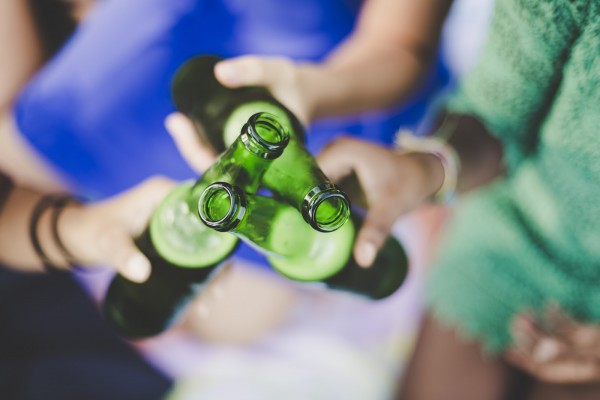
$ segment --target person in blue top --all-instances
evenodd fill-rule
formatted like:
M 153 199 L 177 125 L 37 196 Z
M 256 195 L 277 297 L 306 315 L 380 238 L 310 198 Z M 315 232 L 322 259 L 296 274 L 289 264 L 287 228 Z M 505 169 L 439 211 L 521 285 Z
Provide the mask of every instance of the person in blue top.
M 296 60 L 320 62 L 352 33 L 360 8 L 389 9 L 388 1 L 372 0 L 362 5 L 359 1 L 343 0 L 279 1 L 267 0 L 248 2 L 228 0 L 218 2 L 198 0 L 107 0 L 97 3 L 92 13 L 63 48 L 27 85 L 14 105 L 15 126 L 28 144 L 51 165 L 61 178 L 73 189 L 90 197 L 101 198 L 117 193 L 156 173 L 166 174 L 176 179 L 188 178 L 194 174 L 182 160 L 165 131 L 163 121 L 174 108 L 170 95 L 170 83 L 176 69 L 187 59 L 198 54 L 216 54 L 226 58 L 244 54 L 283 55 Z M 424 106 L 416 103 L 404 113 L 398 109 L 320 125 L 315 128 L 309 144 L 314 149 L 322 147 L 334 133 L 344 131 L 391 144 L 394 131 L 400 123 L 415 124 Z
M 390 0 L 370 0 L 364 3 L 352 0 L 322 0 L 296 1 L 262 0 L 250 2 L 227 0 L 217 2 L 200 0 L 105 0 L 95 4 L 92 11 L 60 50 L 28 83 L 15 101 L 12 114 L 10 142 L 3 146 L 9 157 L 25 152 L 29 154 L 29 161 L 22 153 L 13 164 L 24 179 L 47 182 L 51 179 L 91 199 L 102 199 L 120 192 L 155 174 L 163 174 L 177 180 L 193 177 L 195 173 L 181 158 L 176 147 L 165 131 L 164 120 L 175 109 L 170 95 L 170 82 L 177 68 L 187 59 L 198 54 L 216 54 L 226 58 L 247 54 L 270 56 L 285 56 L 298 61 L 321 63 L 333 56 L 348 55 L 366 45 L 371 32 L 392 27 L 407 27 L 409 3 Z M 390 99 L 387 110 L 319 122 L 311 126 L 308 142 L 309 149 L 317 151 L 341 131 L 382 143 L 391 143 L 398 125 L 414 126 L 425 110 L 425 99 L 445 78 L 443 72 L 436 72 L 418 92 L 416 88 L 435 56 L 435 49 L 426 49 L 416 62 L 412 53 L 423 50 L 416 47 L 407 51 L 403 103 L 398 107 L 397 98 Z M 264 259 L 244 245 L 236 254 L 264 266 Z M 440 21 L 431 21 L 430 26 L 434 36 L 439 34 Z

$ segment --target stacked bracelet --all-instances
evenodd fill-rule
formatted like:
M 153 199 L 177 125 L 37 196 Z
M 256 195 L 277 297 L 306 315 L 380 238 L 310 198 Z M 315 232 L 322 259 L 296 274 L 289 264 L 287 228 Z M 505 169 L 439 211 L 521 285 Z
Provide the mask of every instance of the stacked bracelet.
M 0 174 L 0 211 L 1 211 L 5 203 L 8 198 L 14 187 L 14 185 L 11 179 L 7 176 L 1 173 Z
M 39 223 L 43 214 L 50 208 L 52 211 L 50 225 L 51 233 L 54 243 L 63 257 L 71 267 L 76 263 L 75 259 L 61 241 L 58 231 L 58 223 L 61 213 L 68 204 L 75 203 L 80 204 L 79 200 L 67 194 L 50 194 L 41 198 L 34 209 L 31 216 L 29 227 L 29 233 L 31 242 L 34 249 L 45 269 L 49 272 L 63 271 L 64 269 L 58 267 L 51 261 L 42 248 L 39 238 Z
M 435 201 L 444 204 L 448 204 L 454 201 L 456 197 L 457 182 L 460 171 L 460 160 L 455 150 L 443 139 L 437 136 L 421 137 L 415 135 L 411 132 L 402 130 L 397 133 L 395 140 L 395 144 L 401 149 L 407 152 L 417 152 L 431 154 L 437 157 L 440 161 L 443 167 L 444 173 L 444 179 L 441 187 L 433 196 Z

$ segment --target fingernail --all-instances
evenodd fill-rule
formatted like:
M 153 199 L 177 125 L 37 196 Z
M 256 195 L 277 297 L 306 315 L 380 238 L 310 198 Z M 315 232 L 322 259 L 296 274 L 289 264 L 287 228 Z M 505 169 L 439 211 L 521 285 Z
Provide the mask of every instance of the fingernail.
M 139 254 L 135 254 L 130 257 L 125 266 L 125 271 L 129 279 L 138 282 L 143 282 L 149 277 L 150 273 L 150 263 L 143 255 Z
M 359 265 L 363 267 L 370 267 L 373 262 L 376 256 L 377 250 L 376 246 L 371 243 L 363 243 L 359 248 L 357 254 L 356 260 Z
M 235 84 L 240 83 L 240 77 L 239 70 L 237 67 L 226 62 L 220 62 L 215 67 L 215 71 L 218 76 L 220 80 L 224 81 L 224 83 Z
M 168 116 L 165 120 L 165 126 L 170 135 L 174 137 L 178 137 L 180 132 L 181 126 L 181 117 L 182 116 L 173 114 Z
M 533 357 L 536 362 L 542 363 L 547 362 L 555 358 L 560 352 L 560 345 L 555 340 L 549 339 L 541 339 L 535 347 L 533 351 Z

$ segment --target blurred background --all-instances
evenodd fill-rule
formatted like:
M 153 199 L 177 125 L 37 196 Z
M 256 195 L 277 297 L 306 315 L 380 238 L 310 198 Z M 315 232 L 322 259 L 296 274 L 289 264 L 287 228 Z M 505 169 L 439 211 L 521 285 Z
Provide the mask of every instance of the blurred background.
M 162 124 L 166 116 L 175 109 L 170 97 L 170 82 L 178 66 L 196 54 L 216 54 L 226 58 L 246 54 L 281 55 L 302 61 L 320 61 L 352 32 L 362 5 L 359 0 L 306 0 L 302 2 L 274 0 L 81 0 L 57 1 L 30 0 L 33 19 L 46 59 L 23 83 L 9 113 L 20 134 L 20 143 L 34 158 L 26 164 L 2 143 L 1 168 L 12 171 L 22 180 L 39 186 L 60 185 L 93 200 L 105 199 L 157 173 L 181 180 L 196 176 L 180 156 Z M 424 268 L 435 247 L 435 238 L 444 220 L 445 210 L 432 207 L 417 212 L 397 222 L 393 233 L 407 249 L 410 261 L 410 273 L 403 287 L 387 299 L 376 301 L 288 281 L 271 271 L 264 259 L 245 246 L 236 253 L 233 266 L 218 288 L 194 300 L 178 326 L 152 339 L 126 342 L 153 369 L 147 379 L 163 379 L 165 383 L 156 391 L 173 400 L 214 399 L 386 399 L 391 395 L 412 346 L 422 310 L 422 285 Z M 432 101 L 442 94 L 475 63 L 485 36 L 493 4 L 491 0 L 456 0 L 446 22 L 438 57 L 423 84 L 410 100 L 389 109 L 349 117 L 320 119 L 308 127 L 308 146 L 315 154 L 338 135 L 348 134 L 389 145 L 399 127 L 418 131 Z M 76 273 L 77 280 L 96 303 L 100 305 L 113 272 Z M 130 380 L 144 386 L 144 377 Z M 9 41 L 13 32 L 0 31 Z M 125 386 L 129 376 L 123 371 L 122 380 Z M 72 296 L 66 291 L 54 296 Z

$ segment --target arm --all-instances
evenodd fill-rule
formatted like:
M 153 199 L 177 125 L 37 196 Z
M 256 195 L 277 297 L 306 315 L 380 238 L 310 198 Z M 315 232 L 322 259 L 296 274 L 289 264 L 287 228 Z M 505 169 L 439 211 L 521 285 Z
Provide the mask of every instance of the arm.
M 19 91 L 25 83 L 41 65 L 44 57 L 41 45 L 38 40 L 32 14 L 27 1 L 19 0 L 3 0 L 0 4 L 0 58 L 2 65 L 0 72 L 0 169 L 10 172 L 17 181 L 26 181 L 33 186 L 50 190 L 55 189 L 61 186 L 58 179 L 39 158 L 25 142 L 14 128 L 10 115 L 13 101 Z
M 87 266 L 112 265 L 125 276 L 134 281 L 144 281 L 150 273 L 150 263 L 135 246 L 132 239 L 143 231 L 154 209 L 174 185 L 171 181 L 161 178 L 153 178 L 124 193 L 102 202 L 85 205 L 70 204 L 61 212 L 57 225 L 59 238 L 65 247 L 77 262 Z M 43 197 L 39 192 L 18 186 L 9 192 L 0 211 L 0 262 L 22 271 L 43 271 L 42 264 L 33 247 L 29 233 L 30 219 L 35 208 Z M 41 216 L 36 230 L 41 247 L 54 266 L 67 269 L 69 264 L 60 251 L 51 233 L 51 210 L 47 209 Z
M 442 25 L 451 4 L 450 0 L 431 0 L 417 1 L 395 0 L 371 0 L 366 2 L 361 11 L 357 25 L 352 35 L 321 64 L 300 66 L 301 79 L 306 83 L 308 104 L 312 105 L 309 110 L 313 117 L 338 114 L 347 114 L 389 106 L 405 99 L 420 82 L 430 63 L 435 57 Z
M 400 0 L 370 0 L 363 6 L 357 26 L 351 36 L 332 53 L 324 62 L 316 64 L 302 63 L 296 64 L 287 59 L 246 56 L 224 61 L 216 66 L 215 73 L 218 79 L 227 86 L 261 85 L 269 88 L 273 94 L 305 122 L 320 116 L 351 113 L 384 107 L 405 99 L 418 84 L 435 53 L 443 21 L 451 4 L 450 0 L 424 0 L 420 1 Z
M 0 113 L 3 114 L 7 112 L 17 92 L 40 65 L 42 61 L 42 50 L 37 39 L 33 20 L 27 2 L 20 0 L 5 0 L 0 3 L 0 57 L 2 64 L 0 71 Z
M 362 140 L 351 138 L 340 138 L 330 144 L 318 157 L 319 164 L 328 177 L 337 182 L 349 193 L 353 196 L 353 202 L 369 209 L 356 240 L 354 251 L 355 258 L 360 265 L 369 266 L 388 235 L 395 221 L 401 216 L 413 210 L 423 203 L 432 199 L 435 193 L 441 188 L 445 178 L 444 168 L 439 158 L 431 154 L 419 152 L 408 153 L 379 146 Z M 487 132 L 485 128 L 477 119 L 462 114 L 449 117 L 440 130 L 451 127 L 453 132 L 447 141 L 455 149 L 462 166 L 457 182 L 457 189 L 462 192 L 487 183 L 503 172 L 502 150 L 499 142 Z

